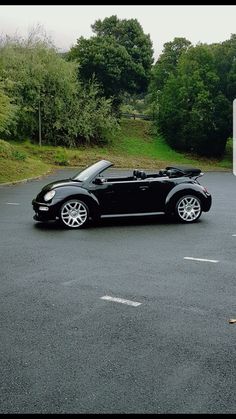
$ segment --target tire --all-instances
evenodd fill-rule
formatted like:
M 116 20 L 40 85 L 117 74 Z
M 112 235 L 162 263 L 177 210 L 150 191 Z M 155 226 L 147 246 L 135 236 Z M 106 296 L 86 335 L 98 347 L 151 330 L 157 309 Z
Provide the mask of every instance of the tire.
M 185 195 L 180 198 L 176 204 L 175 209 L 175 215 L 178 220 L 184 223 L 191 223 L 196 222 L 199 218 L 202 212 L 202 207 L 200 199 L 194 195 Z
M 77 228 L 77 229 L 85 227 L 88 223 L 89 219 L 89 209 L 87 205 L 82 201 L 77 199 L 73 199 L 66 201 L 61 207 L 59 216 L 60 218 L 60 222 L 67 228 Z

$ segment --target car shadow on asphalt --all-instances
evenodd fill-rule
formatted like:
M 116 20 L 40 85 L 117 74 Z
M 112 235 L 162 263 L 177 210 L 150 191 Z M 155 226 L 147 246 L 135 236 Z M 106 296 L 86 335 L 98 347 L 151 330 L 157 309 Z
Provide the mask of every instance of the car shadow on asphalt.
M 155 215 L 151 216 L 147 216 L 143 217 L 144 216 L 126 217 L 118 217 L 104 218 L 96 222 L 90 221 L 89 224 L 82 230 L 95 229 L 100 229 L 110 227 L 127 227 L 127 228 L 136 226 L 159 225 L 173 225 L 181 224 L 176 221 L 174 217 L 172 217 L 165 215 Z M 40 230 L 72 230 L 74 229 L 69 229 L 58 222 L 52 221 L 47 222 L 36 222 L 33 227 Z M 79 230 L 75 228 L 74 230 Z
M 173 217 L 169 217 L 165 215 L 154 215 L 150 216 L 145 216 L 125 217 L 109 218 L 105 218 L 96 223 L 91 223 L 91 227 L 101 228 L 106 227 L 115 227 L 124 226 L 129 227 L 136 226 L 155 225 L 176 224 L 176 219 L 175 221 Z

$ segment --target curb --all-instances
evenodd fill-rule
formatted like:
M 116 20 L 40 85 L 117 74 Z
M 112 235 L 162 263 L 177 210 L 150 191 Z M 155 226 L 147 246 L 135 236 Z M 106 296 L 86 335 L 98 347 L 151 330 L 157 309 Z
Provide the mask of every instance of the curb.
M 29 178 L 16 181 L 8 182 L 4 183 L 0 183 L 0 187 L 3 186 L 9 186 L 21 183 L 25 183 L 39 179 L 44 178 L 42 177 L 49 175 L 47 174 L 53 173 L 54 170 L 50 170 L 48 171 L 43 174 L 36 177 Z

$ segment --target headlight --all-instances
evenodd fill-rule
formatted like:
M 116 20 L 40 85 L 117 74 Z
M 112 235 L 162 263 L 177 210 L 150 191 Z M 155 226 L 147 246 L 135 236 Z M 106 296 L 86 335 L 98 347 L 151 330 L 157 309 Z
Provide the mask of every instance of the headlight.
M 54 196 L 56 192 L 55 190 L 52 190 L 50 191 L 45 194 L 44 199 L 46 202 L 52 199 Z

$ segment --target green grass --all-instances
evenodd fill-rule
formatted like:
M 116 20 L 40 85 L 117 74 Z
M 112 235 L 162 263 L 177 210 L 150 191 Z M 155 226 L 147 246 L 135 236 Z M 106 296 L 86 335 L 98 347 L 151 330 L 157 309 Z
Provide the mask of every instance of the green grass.
M 176 164 L 197 166 L 204 171 L 232 170 L 232 140 L 228 141 L 224 158 L 220 160 L 201 158 L 193 155 L 176 152 L 169 147 L 161 136 L 153 136 L 150 131 L 150 121 L 137 120 L 123 120 L 121 124 L 121 128 L 118 134 L 105 146 L 93 146 L 88 147 L 82 146 L 78 148 L 70 148 L 47 146 L 39 146 L 28 141 L 20 143 L 16 142 L 5 143 L 0 141 L 0 182 L 6 182 L 24 179 L 28 177 L 35 177 L 47 172 L 51 168 L 68 166 L 81 168 L 103 158 L 109 160 L 118 168 L 137 168 L 158 170 L 167 166 Z
M 147 168 L 152 167 L 156 167 L 156 165 L 172 165 L 176 164 L 191 165 L 196 165 L 205 170 L 224 170 L 228 169 L 232 170 L 232 139 L 227 143 L 225 156 L 222 160 L 202 158 L 201 157 L 183 153 L 179 153 L 170 148 L 163 138 L 160 136 L 153 136 L 150 132 L 150 122 L 139 120 L 134 121 L 130 120 L 123 120 L 120 136 L 115 139 L 109 149 L 110 153 L 114 154 L 114 156 L 126 156 L 126 159 L 132 158 L 138 160 L 140 164 Z
M 39 160 L 37 160 L 27 157 L 25 161 L 9 160 L 4 159 L 0 158 L 0 183 L 14 182 L 17 181 L 29 178 L 40 176 L 50 171 L 50 166 L 46 164 Z

